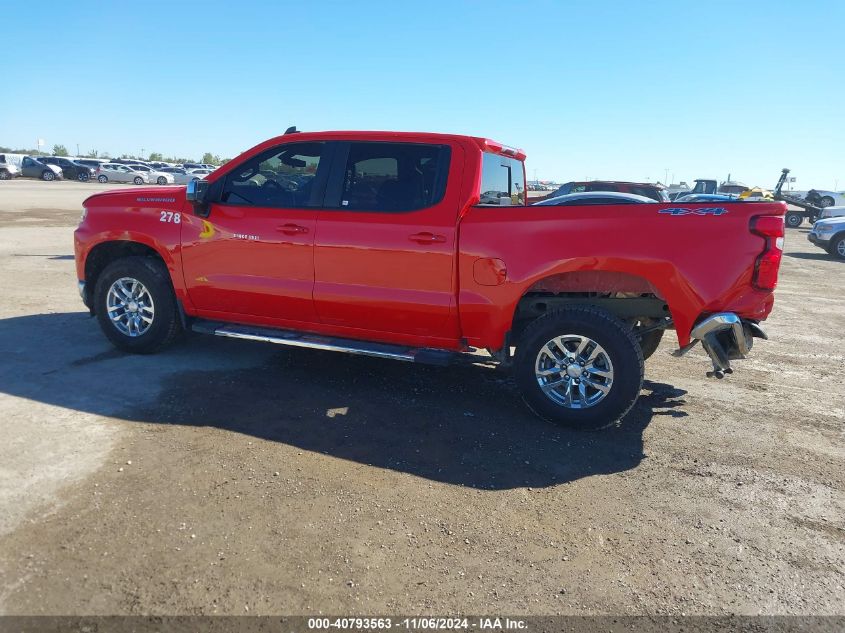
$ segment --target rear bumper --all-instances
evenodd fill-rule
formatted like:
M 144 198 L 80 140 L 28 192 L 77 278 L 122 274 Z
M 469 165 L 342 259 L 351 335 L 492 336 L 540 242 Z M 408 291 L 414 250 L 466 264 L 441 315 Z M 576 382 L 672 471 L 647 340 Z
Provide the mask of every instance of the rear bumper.
M 753 346 L 753 338 L 768 338 L 757 322 L 743 319 L 733 312 L 724 312 L 711 315 L 698 322 L 691 332 L 692 342 L 679 350 L 677 355 L 683 355 L 696 344 L 700 341 L 712 362 L 713 370 L 706 375 L 721 378 L 727 373 L 732 373 L 731 360 L 745 359 Z

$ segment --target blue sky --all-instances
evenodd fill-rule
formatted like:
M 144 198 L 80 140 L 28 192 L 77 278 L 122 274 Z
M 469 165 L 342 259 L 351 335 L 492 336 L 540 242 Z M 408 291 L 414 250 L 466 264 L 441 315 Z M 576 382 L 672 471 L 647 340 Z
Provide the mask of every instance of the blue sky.
M 301 130 L 366 129 L 441 131 L 487 136 L 527 150 L 528 178 L 567 180 L 589 178 L 644 180 L 685 179 L 732 176 L 747 183 L 772 187 L 782 167 L 791 167 L 801 188 L 845 188 L 845 5 L 842 1 L 630 2 L 367 1 L 156 1 L 94 3 L 26 2 L 4 2 L 0 34 L 7 56 L 0 77 L 0 145 L 33 147 L 37 137 L 84 151 L 94 148 L 116 154 L 154 151 L 198 158 L 205 151 L 230 157 L 295 123 Z

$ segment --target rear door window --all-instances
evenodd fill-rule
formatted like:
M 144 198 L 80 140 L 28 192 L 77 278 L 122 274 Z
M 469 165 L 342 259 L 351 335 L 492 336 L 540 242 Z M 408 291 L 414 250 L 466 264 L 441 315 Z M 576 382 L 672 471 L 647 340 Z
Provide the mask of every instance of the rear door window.
M 445 145 L 379 142 L 359 142 L 349 144 L 340 197 L 340 207 L 349 210 L 397 213 L 423 209 L 437 204 L 444 196 L 450 158 L 450 148 Z
M 521 161 L 504 156 L 485 152 L 482 159 L 482 172 L 479 205 L 525 205 L 525 188 L 524 167 Z

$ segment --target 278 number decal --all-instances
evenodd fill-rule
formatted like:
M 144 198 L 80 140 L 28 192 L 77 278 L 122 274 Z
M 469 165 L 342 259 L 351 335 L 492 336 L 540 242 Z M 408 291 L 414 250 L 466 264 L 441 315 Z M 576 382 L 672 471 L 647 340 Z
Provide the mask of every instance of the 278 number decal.
M 171 223 L 177 224 L 181 223 L 181 213 L 175 212 L 177 213 L 166 211 L 160 211 L 160 222 Z

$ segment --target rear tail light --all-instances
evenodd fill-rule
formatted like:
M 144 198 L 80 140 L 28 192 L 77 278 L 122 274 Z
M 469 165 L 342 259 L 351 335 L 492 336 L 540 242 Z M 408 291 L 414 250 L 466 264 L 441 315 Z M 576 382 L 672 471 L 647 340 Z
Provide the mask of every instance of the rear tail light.
M 774 290 L 777 284 L 778 272 L 782 257 L 785 231 L 783 216 L 756 216 L 751 219 L 750 230 L 753 234 L 763 237 L 765 241 L 764 251 L 757 258 L 752 282 L 755 288 L 762 290 Z

